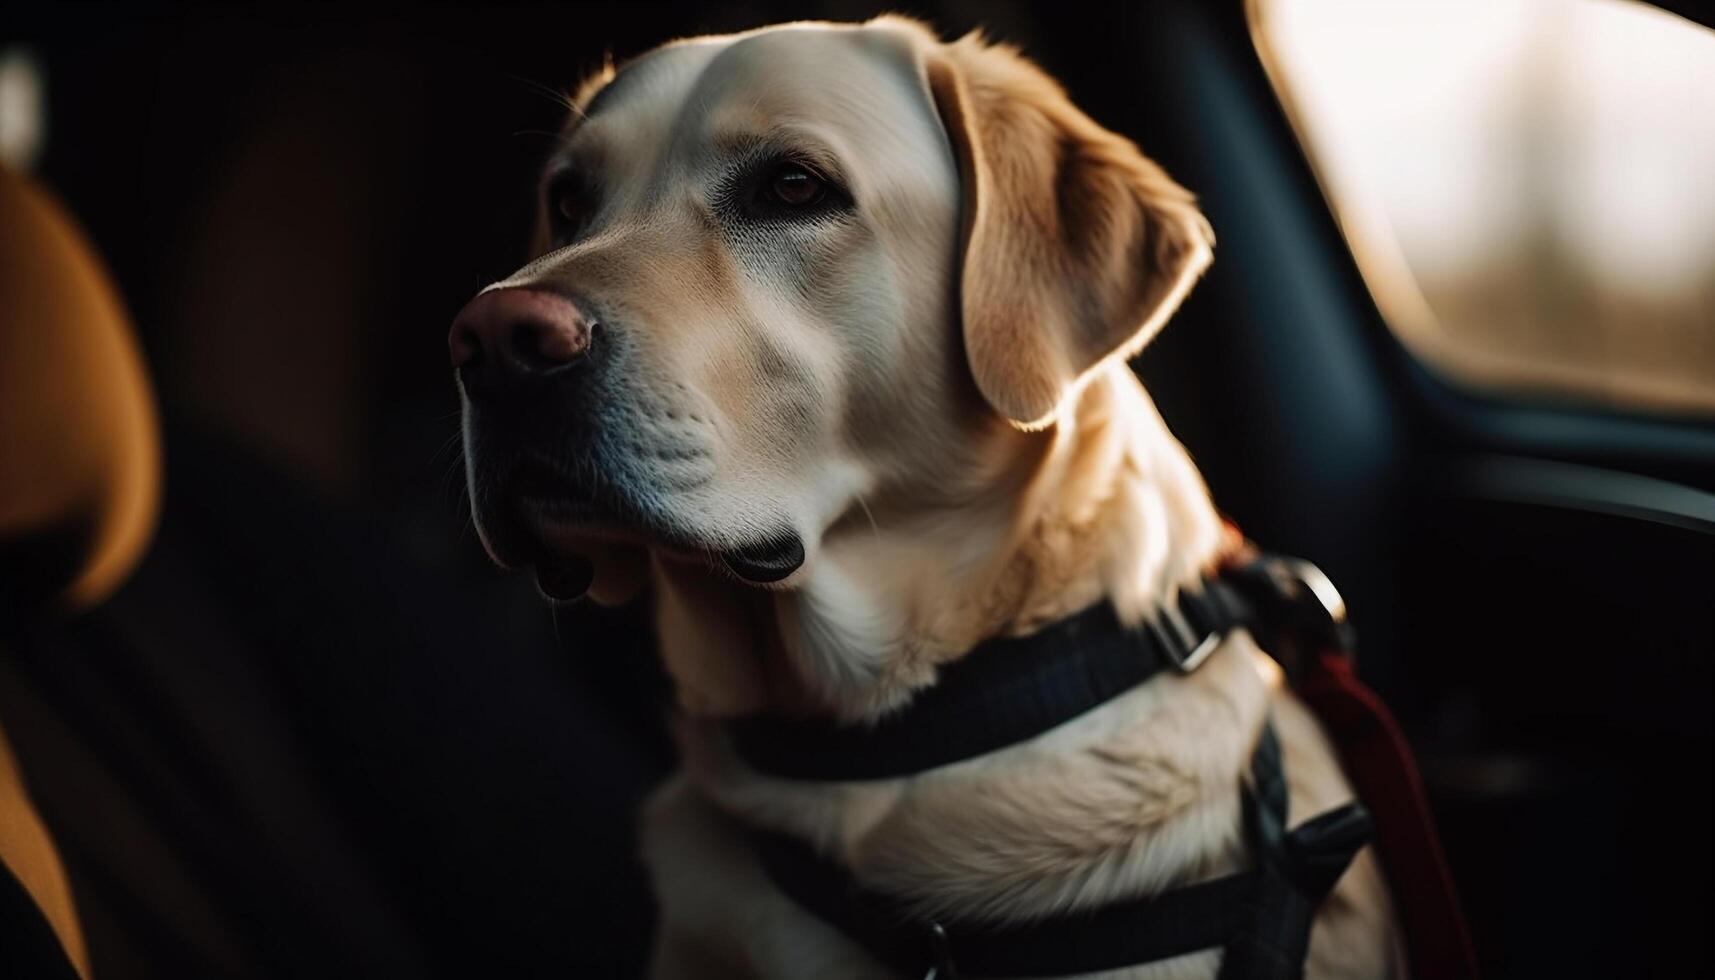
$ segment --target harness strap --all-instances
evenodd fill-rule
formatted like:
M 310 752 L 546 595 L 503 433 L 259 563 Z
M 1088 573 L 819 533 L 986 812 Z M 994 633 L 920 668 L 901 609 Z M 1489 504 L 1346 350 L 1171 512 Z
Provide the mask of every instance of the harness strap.
M 824 781 L 874 780 L 915 774 L 1029 740 L 1140 685 L 1162 670 L 1193 671 L 1227 632 L 1256 620 L 1256 607 L 1247 594 L 1223 578 L 1211 576 L 1181 594 L 1141 629 L 1122 626 L 1111 604 L 1101 602 L 1028 636 L 993 639 L 941 669 L 937 684 L 917 696 L 908 708 L 867 725 L 842 724 L 829 718 L 787 718 L 763 715 L 737 719 L 725 723 L 726 736 L 736 753 L 755 771 L 786 779 Z
M 1218 980 L 1295 980 L 1302 977 L 1311 928 L 1318 909 L 1357 853 L 1370 840 L 1372 828 L 1368 812 L 1356 802 L 1331 809 L 1290 831 L 1286 830 L 1287 788 L 1277 735 L 1271 723 L 1265 726 L 1252 760 L 1252 784 L 1245 788 L 1245 822 L 1255 863 L 1256 883 L 1249 896 L 1247 914 L 1225 944 Z
M 1192 884 L 1159 894 L 1022 923 L 926 917 L 898 899 L 862 887 L 850 871 L 797 838 L 753 829 L 752 843 L 770 879 L 802 908 L 836 928 L 904 976 L 952 980 L 959 977 L 1018 978 L 1101 972 L 1222 947 L 1221 980 L 1297 980 L 1302 977 L 1311 924 L 1321 903 L 1370 836 L 1369 817 L 1356 802 L 1334 809 L 1288 832 L 1285 827 L 1287 794 L 1278 741 L 1271 723 L 1265 724 L 1251 763 L 1251 785 L 1244 790 L 1245 820 L 1255 864 L 1252 870 Z
M 938 921 L 914 913 L 893 898 L 861 888 L 843 867 L 818 854 L 797 838 L 755 831 L 752 841 L 770 879 L 800 906 L 836 928 L 903 976 L 953 980 L 960 977 L 1019 978 L 1094 972 L 1158 960 L 1223 945 L 1254 912 L 1252 898 L 1259 876 L 1251 871 L 1195 884 L 1158 896 L 1130 900 L 1039 921 L 1011 925 L 978 921 Z

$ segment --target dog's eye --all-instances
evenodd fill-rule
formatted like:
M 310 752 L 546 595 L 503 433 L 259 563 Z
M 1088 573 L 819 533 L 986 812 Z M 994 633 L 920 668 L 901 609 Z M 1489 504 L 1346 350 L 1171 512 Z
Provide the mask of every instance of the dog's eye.
M 726 213 L 738 219 L 765 225 L 798 224 L 815 227 L 854 209 L 854 202 L 849 192 L 835 180 L 811 164 L 783 156 L 760 161 L 754 166 L 734 171 L 717 191 L 716 202 Z
M 775 201 L 788 207 L 799 208 L 810 206 L 821 202 L 827 193 L 826 183 L 821 178 L 800 165 L 788 163 L 780 166 L 771 176 L 768 187 L 769 193 Z
M 545 202 L 549 222 L 558 238 L 563 238 L 578 228 L 587 217 L 589 192 L 584 183 L 573 175 L 566 174 L 551 180 L 545 192 Z
M 567 222 L 574 222 L 578 216 L 578 208 L 577 203 L 571 196 L 562 194 L 556 197 L 553 204 L 555 210 L 559 218 Z

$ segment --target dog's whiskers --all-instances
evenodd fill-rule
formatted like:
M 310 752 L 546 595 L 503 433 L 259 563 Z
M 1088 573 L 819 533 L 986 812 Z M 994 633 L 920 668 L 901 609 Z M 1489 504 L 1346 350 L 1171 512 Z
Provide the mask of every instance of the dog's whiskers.
M 856 497 L 856 501 L 863 511 L 872 529 L 872 533 L 879 539 L 881 535 L 878 524 L 875 519 L 872 511 L 863 495 L 859 494 Z
M 462 432 L 455 430 L 434 452 L 431 456 L 429 462 L 432 465 L 440 461 L 442 455 L 462 441 Z
M 522 85 L 532 92 L 549 100 L 562 108 L 574 113 L 578 111 L 576 106 L 568 94 L 554 87 L 514 74 L 508 74 L 509 79 Z

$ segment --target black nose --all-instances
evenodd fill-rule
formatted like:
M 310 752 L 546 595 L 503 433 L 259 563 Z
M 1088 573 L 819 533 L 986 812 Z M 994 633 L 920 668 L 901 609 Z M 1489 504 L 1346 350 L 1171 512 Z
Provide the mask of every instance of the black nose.
M 556 293 L 528 288 L 508 288 L 486 291 L 469 302 L 455 318 L 449 337 L 450 356 L 469 397 L 495 393 L 565 371 L 587 357 L 598 324 L 577 302 Z

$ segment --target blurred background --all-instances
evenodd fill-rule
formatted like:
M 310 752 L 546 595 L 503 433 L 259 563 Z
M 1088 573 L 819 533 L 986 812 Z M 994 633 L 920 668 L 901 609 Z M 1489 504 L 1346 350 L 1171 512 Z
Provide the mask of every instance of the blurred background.
M 1258 3 L 1257 31 L 1273 76 L 1386 317 L 1414 352 L 1455 377 L 1499 390 L 1555 393 L 1605 404 L 1710 415 L 1715 408 L 1715 187 L 1706 177 L 1715 171 L 1715 35 L 1661 10 L 1619 2 L 1362 2 L 1289 0 Z
M 555 625 L 528 580 L 491 569 L 468 525 L 445 329 L 467 297 L 523 260 L 540 164 L 562 120 L 561 97 L 590 70 L 673 37 L 803 18 L 863 19 L 887 7 L 849 3 L 634 3 L 397 6 L 13 4 L 0 19 L 0 165 L 58 199 L 123 298 L 159 406 L 165 469 L 160 519 L 117 587 L 69 612 L 44 574 L 61 543 L 26 521 L 0 525 L 0 719 L 22 782 L 65 864 L 91 976 L 637 975 L 651 923 L 631 830 L 637 800 L 670 767 L 644 609 L 579 609 Z M 1484 963 L 1500 976 L 1680 976 L 1710 971 L 1712 726 L 1715 578 L 1715 35 L 1701 11 L 1608 0 L 1211 0 L 1067 8 L 955 1 L 907 6 L 950 37 L 978 26 L 1025 47 L 1097 120 L 1130 136 L 1201 197 L 1219 237 L 1215 269 L 1137 367 L 1228 513 L 1267 548 L 1312 557 L 1346 591 L 1361 638 L 1361 673 L 1398 709 L 1419 751 Z M 26 456 L 0 454 L 0 495 L 39 479 Z M 24 364 L 40 322 L 17 320 L 0 354 Z M 0 388 L 0 417 L 25 418 L 21 390 Z

